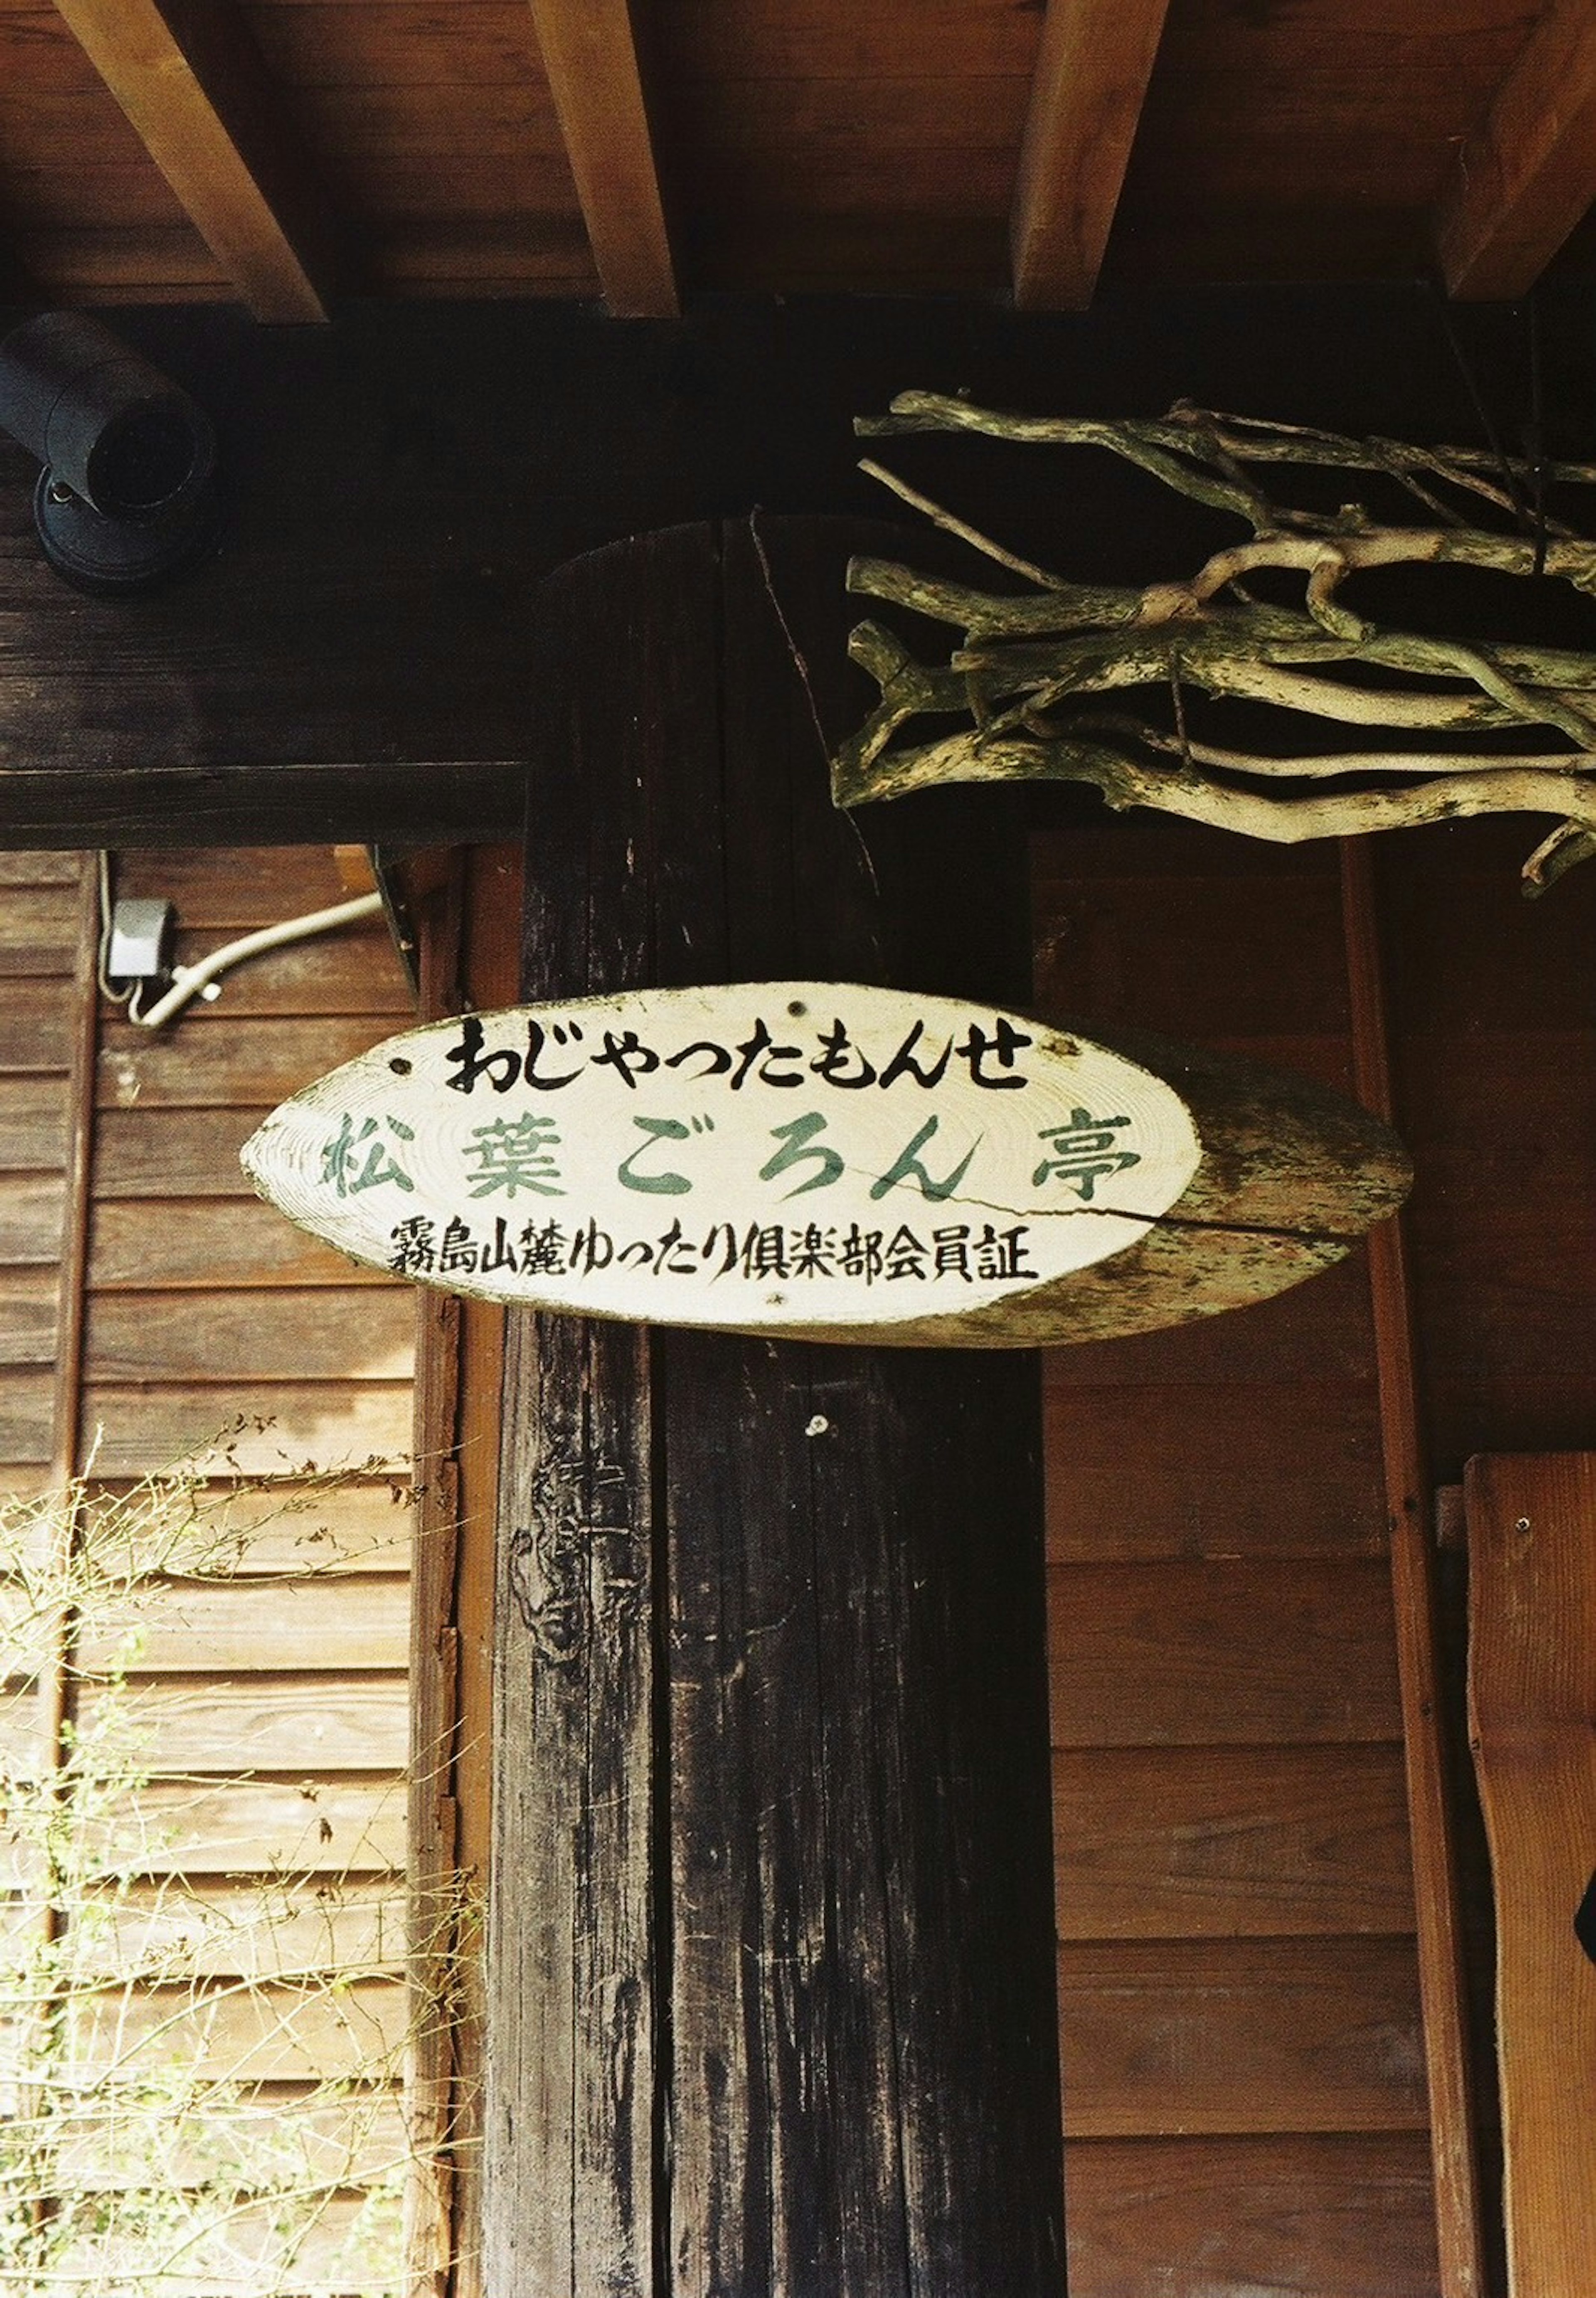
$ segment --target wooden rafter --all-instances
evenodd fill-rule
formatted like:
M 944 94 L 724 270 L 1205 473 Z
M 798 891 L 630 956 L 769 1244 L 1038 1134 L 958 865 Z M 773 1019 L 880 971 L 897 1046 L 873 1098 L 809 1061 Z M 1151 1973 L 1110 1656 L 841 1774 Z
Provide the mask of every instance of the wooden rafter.
M 1450 194 L 1438 212 L 1436 238 L 1440 266 L 1450 293 L 1471 299 L 1510 298 L 1526 292 L 1596 198 L 1596 18 L 1586 0 L 1553 0 L 1480 123 L 1462 150 Z
M 1032 85 L 1011 223 L 1011 251 L 1014 303 L 1025 309 L 1084 309 L 1092 299 L 1165 19 L 1169 0 L 1049 0 Z
M 624 317 L 672 316 L 679 310 L 676 287 L 628 0 L 529 0 L 542 56 L 603 293 L 613 314 Z
M 57 0 L 58 11 L 130 121 L 188 216 L 250 310 L 262 320 L 288 322 L 324 320 L 331 250 L 326 216 L 319 211 L 308 169 L 245 24 L 222 0 Z

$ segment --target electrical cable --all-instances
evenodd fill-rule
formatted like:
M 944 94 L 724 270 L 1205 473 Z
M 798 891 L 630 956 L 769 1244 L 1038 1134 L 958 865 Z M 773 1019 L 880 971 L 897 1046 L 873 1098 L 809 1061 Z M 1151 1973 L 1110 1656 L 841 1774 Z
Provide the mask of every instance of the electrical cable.
M 96 980 L 101 996 L 109 1002 L 131 1006 L 138 984 L 131 984 L 126 990 L 117 991 L 111 987 L 105 970 L 112 933 L 112 914 L 111 856 L 107 850 L 102 849 L 97 852 L 98 891 L 100 929 L 96 961 Z
M 258 930 L 219 948 L 191 966 L 178 968 L 170 987 L 145 1011 L 130 1013 L 130 1018 L 142 1027 L 156 1029 L 180 1010 L 219 975 L 248 957 L 376 914 L 383 907 L 381 893 L 374 893 Z

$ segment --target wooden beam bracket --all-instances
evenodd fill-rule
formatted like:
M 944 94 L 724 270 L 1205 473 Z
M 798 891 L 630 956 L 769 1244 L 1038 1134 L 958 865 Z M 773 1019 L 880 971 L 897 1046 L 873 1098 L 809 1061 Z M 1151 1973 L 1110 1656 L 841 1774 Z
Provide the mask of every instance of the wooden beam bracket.
M 220 266 L 254 316 L 269 322 L 324 321 L 335 261 L 329 215 L 310 167 L 243 17 L 222 0 L 56 0 L 57 8 Z
M 1169 0 L 1049 0 L 1033 79 L 1011 223 L 1013 299 L 1019 309 L 1083 309 L 1091 302 L 1164 25 Z

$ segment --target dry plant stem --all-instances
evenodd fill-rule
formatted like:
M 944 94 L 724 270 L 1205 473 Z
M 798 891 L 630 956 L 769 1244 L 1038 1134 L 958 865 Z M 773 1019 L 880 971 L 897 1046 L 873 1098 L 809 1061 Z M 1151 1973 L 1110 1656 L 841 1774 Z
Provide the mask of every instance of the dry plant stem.
M 891 562 L 857 557 L 849 563 L 847 581 L 849 592 L 897 605 L 963 631 L 970 643 L 963 652 L 972 660 L 988 641 L 1044 640 L 1051 634 L 1121 628 L 1154 622 L 1170 585 L 1138 588 L 1069 584 L 1047 594 L 1005 596 L 923 575 Z M 1331 641 L 1308 614 L 1237 599 L 1211 601 L 1194 609 L 1190 622 L 1230 632 L 1239 648 L 1312 647 L 1319 652 L 1294 658 L 1343 662 L 1360 661 L 1427 676 L 1471 676 L 1465 657 L 1486 661 L 1513 681 L 1561 693 L 1596 690 L 1596 656 L 1565 649 L 1531 647 L 1509 641 L 1482 649 L 1410 632 L 1373 631 L 1355 648 Z M 986 661 L 1020 663 L 1024 657 L 1016 645 L 1004 645 Z M 1038 649 L 1029 657 L 1029 666 L 1045 675 L 1050 657 Z
M 1147 468 L 1201 500 L 1251 516 L 1246 499 L 1253 492 L 1189 484 L 1165 467 L 1171 459 L 1207 453 L 1216 444 L 1235 463 L 1295 464 L 1374 474 L 1420 474 L 1458 486 L 1509 514 L 1516 508 L 1509 493 L 1485 475 L 1501 468 L 1493 453 L 1445 446 L 1432 449 L 1380 438 L 1360 441 L 1323 430 L 1203 410 L 1180 404 L 1162 419 L 1136 420 L 1030 417 L 982 408 L 947 395 L 912 391 L 897 394 L 887 417 L 856 418 L 854 430 L 861 437 L 882 437 L 929 432 L 967 432 L 1021 443 L 1099 446 Z M 1596 484 L 1596 463 L 1553 462 L 1543 467 L 1543 478 L 1556 484 Z M 1509 458 L 1506 466 L 1516 480 L 1533 484 L 1535 467 L 1524 458 Z
M 1067 778 L 1095 783 L 1111 806 L 1146 805 L 1271 839 L 1313 838 L 1487 811 L 1551 811 L 1563 818 L 1525 865 L 1526 890 L 1536 891 L 1596 848 L 1596 654 L 1517 641 L 1481 645 L 1382 627 L 1346 601 L 1348 578 L 1374 569 L 1449 567 L 1560 582 L 1596 598 L 1596 543 L 1551 520 L 1522 532 L 1529 467 L 1466 451 L 1352 438 L 1178 406 L 1158 422 L 1009 416 L 927 393 L 897 398 L 889 416 L 855 426 L 864 435 L 958 430 L 1028 444 L 1096 446 L 1128 460 L 1185 497 L 1242 520 L 1251 538 L 1211 552 L 1189 578 L 1132 587 L 1073 583 L 1019 557 L 873 461 L 860 467 L 1031 587 L 1013 596 L 933 579 L 878 558 L 854 560 L 848 586 L 963 632 L 943 670 L 922 665 L 880 624 L 861 624 L 849 650 L 881 687 L 881 703 L 834 760 L 834 795 L 845 806 L 951 779 Z M 1344 750 L 1261 754 L 1192 739 L 1189 692 L 1375 730 L 1501 738 L 1501 748 Z M 1293 466 L 1381 475 L 1423 505 L 1433 524 L 1381 525 L 1357 502 L 1324 513 L 1272 503 L 1253 473 L 1257 466 Z M 1081 702 L 1138 687 L 1172 698 L 1177 739 L 1154 720 L 1082 717 Z M 965 719 L 972 731 L 905 743 L 904 729 L 925 715 Z M 1301 579 L 1300 606 L 1259 600 L 1247 584 L 1282 574 Z M 1544 475 L 1559 483 L 1596 484 L 1596 466 L 1559 464 Z M 1334 793 L 1285 796 L 1268 782 L 1342 781 Z M 1523 740 L 1533 729 L 1551 730 L 1570 747 L 1548 753 Z M 1518 523 L 1512 532 L 1478 523 L 1494 517 Z
M 406 1944 L 391 1860 L 374 1840 L 354 1847 L 351 1868 L 277 1866 L 224 1905 L 191 1886 L 176 1866 L 183 1832 L 170 1799 L 151 1811 L 146 1790 L 216 1792 L 220 1775 L 152 1765 L 129 1680 L 141 1601 L 174 1580 L 305 1579 L 319 1568 L 251 1569 L 254 1536 L 348 1481 L 370 1482 L 375 1462 L 300 1483 L 213 1487 L 194 1474 L 148 1479 L 126 1495 L 74 1482 L 65 1498 L 86 1536 L 60 1537 L 61 1493 L 0 1505 L 0 1571 L 9 1602 L 0 1619 L 0 1675 L 34 1678 L 54 1624 L 63 1616 L 81 1628 L 70 1650 L 70 1681 L 86 1694 L 61 1748 L 41 1750 L 34 1735 L 0 1741 L 0 1841 L 23 1903 L 44 1891 L 61 1918 L 52 1937 L 13 1924 L 0 1939 L 0 2025 L 17 2112 L 0 2120 L 0 2284 L 34 2291 L 247 2287 L 260 2298 L 307 2286 L 297 2253 L 317 2227 L 327 2244 L 341 2238 L 328 2214 L 351 2221 L 331 2287 L 397 2288 L 396 2189 L 422 2160 L 397 2106 L 404 2042 L 361 1996 L 360 1982 L 396 1989 Z M 332 2049 L 333 2071 L 310 2063 L 293 2101 L 264 2107 L 255 2094 L 252 2053 Z M 455 2014 L 441 1987 L 417 2015 L 447 2021 Z M 379 2236 L 352 2209 L 357 2195 L 386 2217 Z M 462 1927 L 463 1902 L 437 1909 L 451 1940 Z M 207 2060 L 213 2032 L 232 2037 L 219 2062 Z M 310 1525 L 302 1535 L 311 1558 L 327 1531 Z
M 1312 797 L 1269 798 L 1190 770 L 1177 772 L 1133 758 L 1104 740 L 1082 734 L 1066 740 L 1002 737 L 981 746 L 977 778 L 984 781 L 1042 780 L 1091 783 L 1115 811 L 1141 805 L 1271 842 L 1286 843 L 1422 824 L 1486 812 L 1554 813 L 1565 817 L 1569 831 L 1596 834 L 1596 779 L 1547 769 L 1542 761 L 1495 763 L 1481 770 L 1445 773 L 1413 789 L 1368 788 Z M 896 797 L 954 780 L 972 778 L 967 770 L 978 737 L 964 735 L 899 755 L 872 781 L 870 797 Z M 1189 745 L 1195 765 L 1215 763 L 1230 771 L 1257 772 L 1261 762 L 1254 757 Z M 1295 761 L 1268 761 L 1274 773 L 1289 773 Z M 1355 754 L 1339 764 L 1369 767 L 1368 756 Z M 1160 744 L 1178 758 L 1180 746 L 1160 737 Z M 1374 763 L 1390 771 L 1399 761 L 1377 756 Z

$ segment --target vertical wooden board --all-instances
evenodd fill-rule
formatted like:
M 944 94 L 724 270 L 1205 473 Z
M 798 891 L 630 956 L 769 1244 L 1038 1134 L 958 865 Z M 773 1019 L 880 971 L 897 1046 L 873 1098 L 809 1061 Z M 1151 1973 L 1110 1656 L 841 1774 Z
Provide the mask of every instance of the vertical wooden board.
M 491 1866 L 494 1686 L 492 1660 L 495 1525 L 505 1343 L 505 1312 L 494 1304 L 462 1299 L 458 1327 L 458 1390 L 452 1404 L 457 1437 L 451 1584 L 438 1593 L 446 1611 L 451 1710 L 452 1757 L 448 1777 L 452 1873 L 475 1892 L 484 1888 Z M 482 2258 L 484 2095 L 487 2060 L 486 1975 L 481 1926 L 472 1923 L 457 1938 L 455 2023 L 451 2037 L 455 2086 L 451 2101 L 450 2197 L 455 2298 L 483 2298 Z M 450 1008 L 462 996 L 484 1011 L 514 1002 L 518 993 L 522 848 L 515 846 L 473 847 L 464 855 L 459 941 L 442 981 L 427 980 L 427 944 L 423 942 L 424 995 Z
M 1032 2020 L 1047 2002 L 1046 1938 L 1031 1914 L 1046 1900 L 1045 1710 L 1038 1651 L 1043 1608 L 1037 1420 L 1026 1368 L 940 1352 L 916 1352 L 912 1383 L 896 1375 L 871 1407 L 876 1445 L 856 1465 L 844 1441 L 818 1440 L 815 1512 L 820 1540 L 854 1525 L 870 1597 L 851 1602 L 822 1544 L 816 1566 L 832 1612 L 827 1644 L 840 1654 L 853 1645 L 853 1683 L 838 1670 L 832 1698 L 841 1731 L 827 1765 L 832 1778 L 877 1779 L 876 1846 L 890 1920 L 889 1960 L 914 2286 L 953 2294 L 968 2286 L 982 2261 L 996 2287 L 1027 2292 L 1056 2286 L 1056 2069 Z M 822 1418 L 841 1418 L 829 1410 L 826 1385 L 816 1384 Z
M 1084 2141 L 1067 2149 L 1071 2298 L 1438 2298 L 1429 2147 L 1422 2134 L 1377 2135 Z
M 677 2140 L 672 2201 L 672 2286 L 771 2291 L 838 2272 L 839 2254 L 820 2219 L 822 2186 L 844 2181 L 856 2211 L 849 2251 L 868 2244 L 882 2212 L 870 2209 L 885 2134 L 897 2171 L 895 2120 L 889 2108 L 859 2129 L 848 2163 L 831 2160 L 833 2097 L 826 2046 L 879 2045 L 885 1997 L 880 1897 L 848 1911 L 864 1932 L 852 1943 L 849 1968 L 872 1971 L 876 1987 L 848 1997 L 831 1969 L 834 1831 L 846 1841 L 849 1822 L 831 1804 L 823 1759 L 822 1603 L 814 1558 L 799 1541 L 743 1540 L 742 1527 L 759 1514 L 762 1486 L 790 1490 L 810 1439 L 809 1387 L 797 1361 L 761 1381 L 737 1339 L 673 1335 L 671 1361 L 690 1406 L 678 1421 L 666 1390 L 667 1509 L 672 1525 L 671 1666 L 673 2110 Z M 877 2057 L 874 2070 L 890 2101 L 892 2071 Z M 808 2080 L 810 2112 L 793 2112 Z
M 549 1916 L 496 1900 L 504 1946 L 492 1986 L 535 1980 L 523 1932 L 535 1925 L 552 1955 L 543 2004 L 560 2095 L 544 2193 L 528 2172 L 534 2135 L 508 2161 L 503 2115 L 489 2102 L 488 2261 L 533 2259 L 574 2290 L 630 2289 L 635 2268 L 601 2190 L 573 2218 L 589 2125 L 640 2228 L 656 2205 L 657 2287 L 677 2291 L 954 2291 L 980 2269 L 1017 2293 L 1056 2288 L 1056 2090 L 1049 2018 L 1033 2015 L 1051 1996 L 1040 1649 L 991 1676 L 994 1612 L 1012 1623 L 1017 1572 L 1041 1626 L 1035 1439 L 1025 1408 L 984 1412 L 1013 1368 L 987 1367 L 973 1397 L 963 1368 L 883 1372 L 868 1358 L 704 1335 L 657 1334 L 628 1374 L 652 1416 L 660 1582 L 651 1733 L 625 1757 L 653 1781 L 652 1843 L 613 1781 L 590 1837 L 555 1856 Z M 667 983 L 791 970 L 893 978 L 898 893 L 879 903 L 858 840 L 830 810 L 822 741 L 788 636 L 819 598 L 841 664 L 841 542 L 806 554 L 777 530 L 657 536 L 566 570 L 563 607 L 604 676 L 550 679 L 545 732 L 558 774 L 542 805 L 535 772 L 528 861 L 526 988 L 550 996 L 647 978 Z M 581 1960 L 581 1893 L 611 1856 L 624 1862 L 623 1904 L 653 1856 L 654 1937 L 638 1941 L 640 1985 L 659 1977 L 662 2058 L 650 2153 L 603 2053 L 562 2008 Z M 603 1732 L 577 1744 L 521 1702 L 500 1708 L 500 1782 L 531 1745 L 555 1801 L 606 1759 Z M 947 918 L 968 849 L 930 882 L 941 941 L 930 961 L 973 995 L 980 938 Z M 542 1415 L 586 1411 L 552 1328 L 531 1382 L 555 1385 Z M 1017 1902 L 1040 1918 L 999 1987 L 978 1980 L 1002 1962 L 972 1941 L 1013 1942 Z M 885 841 L 906 883 L 934 845 L 922 826 Z M 501 1783 L 497 1864 L 526 1823 Z M 578 1925 L 568 1979 L 547 1922 Z M 519 1672 L 515 1630 L 500 1662 L 507 1682 Z M 987 1418 L 996 1465 L 972 1444 Z M 817 649 L 816 687 L 837 674 Z M 999 938 L 1022 948 L 1013 913 Z
M 519 1407 L 509 1416 L 500 1486 L 501 1530 L 495 1745 L 502 1753 L 498 1779 L 490 1912 L 489 2078 L 484 2219 L 487 2286 L 643 2294 L 652 2250 L 654 1998 L 649 1854 L 651 1829 L 650 1487 L 638 1366 L 645 1338 L 629 1328 L 512 1316 L 505 1385 Z
M 1414 1873 L 1418 1970 L 1422 1993 L 1441 2272 L 1448 2298 L 1481 2298 L 1486 2277 L 1477 2156 L 1477 2118 L 1471 2083 L 1462 1921 L 1440 1676 L 1435 1555 L 1429 1506 L 1430 1478 L 1421 1437 L 1408 1228 L 1404 1213 L 1377 1228 L 1367 1240 L 1369 1291 L 1391 1546 L 1392 1588 Z M 1342 842 L 1342 896 L 1357 1091 L 1362 1104 L 1389 1122 L 1394 1114 L 1385 971 L 1369 840 Z
M 500 1475 L 495 1748 L 499 1751 L 488 2015 L 492 2030 L 484 2184 L 484 2273 L 488 2285 L 641 2294 L 653 2276 L 657 2170 L 655 1847 L 654 1520 L 647 1338 L 639 1331 L 554 1318 L 517 1320 L 506 1393 L 525 1401 L 508 1416 Z M 609 553 L 565 569 L 544 621 L 548 709 L 533 771 L 523 921 L 523 994 L 550 999 L 624 987 L 682 957 L 675 944 L 662 962 L 656 913 L 670 914 L 668 893 L 656 883 L 656 805 L 666 808 L 681 761 L 718 771 L 713 604 L 718 577 L 707 530 L 636 546 L 656 579 L 630 583 Z M 580 677 L 566 649 L 577 632 L 598 665 L 625 665 L 625 674 Z M 541 1878 L 534 1903 L 522 1896 L 526 1874 Z M 713 810 L 699 841 L 714 840 Z
M 767 1968 L 781 1971 L 796 1922 L 804 1990 L 789 1994 L 750 2065 L 751 2090 L 771 2129 L 771 2271 L 781 2289 L 823 2271 L 843 2289 L 959 2288 L 973 2271 L 1015 2291 L 1048 2286 L 1054 2262 L 1052 2054 L 1014 2006 L 1046 1997 L 1044 1940 L 1019 1911 L 1040 1908 L 1046 1844 L 1036 1634 L 1039 1627 L 1035 1365 L 972 1365 L 970 1359 L 921 1352 L 889 1368 L 867 1353 L 739 1344 L 743 1411 L 707 1417 L 762 1430 L 737 1470 L 754 1502 L 765 1448 L 790 1497 L 763 1537 L 772 1557 L 732 1567 L 744 1618 L 777 1624 L 738 1660 L 798 1737 L 782 1762 L 781 1828 L 762 1823 L 756 1855 L 729 1846 L 755 1897 Z M 841 640 L 837 545 L 755 522 L 725 531 L 725 692 L 728 962 L 738 977 L 792 970 L 1021 996 L 1026 956 L 1013 823 L 967 803 L 905 810 L 863 841 L 826 803 L 823 737 L 856 707 Z M 1005 1989 L 970 1983 L 986 1939 L 1010 1965 Z M 681 1800 L 680 1832 L 707 1823 L 714 1797 Z M 758 1732 L 738 1757 L 758 1781 L 770 1765 Z M 994 1682 L 988 1653 L 1006 1642 L 1011 1664 Z M 869 1816 L 843 1817 L 851 1793 Z
M 1596 2247 L 1596 2107 L 1590 2074 L 1596 2061 L 1596 1967 L 1575 1935 L 1575 1918 L 1596 1868 L 1596 1453 L 1542 1457 L 1484 1456 L 1471 1462 L 1466 1484 L 1469 1554 L 1469 1702 L 1476 1769 L 1490 1840 L 1497 1939 L 1497 2041 L 1501 2103 L 1507 2240 L 1513 2298 L 1574 2298 L 1585 2288 Z

